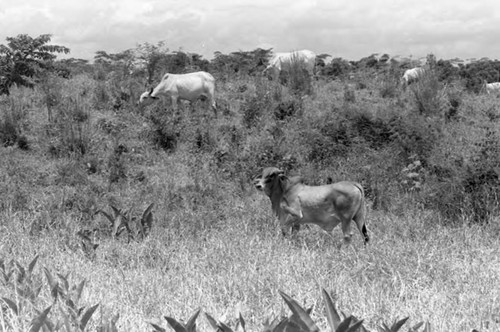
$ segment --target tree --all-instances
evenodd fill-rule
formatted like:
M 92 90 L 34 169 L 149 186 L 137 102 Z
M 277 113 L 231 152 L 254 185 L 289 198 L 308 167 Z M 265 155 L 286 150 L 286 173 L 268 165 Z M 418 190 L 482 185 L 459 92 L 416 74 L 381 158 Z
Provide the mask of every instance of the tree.
M 265 67 L 271 55 L 272 49 L 264 49 L 258 48 L 252 51 L 239 51 L 233 52 L 227 55 L 217 51 L 214 54 L 214 58 L 210 64 L 213 71 L 222 75 L 226 78 L 233 75 L 254 75 L 261 72 Z
M 138 53 L 137 59 L 142 63 L 145 68 L 147 79 L 146 85 L 151 85 L 155 79 L 155 75 L 159 77 L 158 72 L 161 76 L 162 71 L 160 69 L 166 65 L 167 59 L 168 48 L 166 46 L 164 41 L 160 41 L 155 45 L 149 43 L 139 44 L 136 49 L 137 55 Z
M 342 58 L 338 57 L 333 59 L 332 60 L 329 64 L 324 67 L 321 68 L 320 73 L 325 76 L 340 77 L 347 75 L 352 69 L 352 67 L 350 63 L 346 60 Z
M 69 53 L 70 49 L 66 47 L 57 45 L 47 45 L 51 39 L 51 34 L 44 34 L 37 37 L 33 38 L 26 34 L 21 34 L 16 37 L 7 37 L 7 45 L 0 44 L 0 94 L 9 94 L 10 87 L 14 84 L 21 86 L 33 87 L 35 83 L 34 77 L 46 70 L 50 68 L 56 57 L 55 53 Z

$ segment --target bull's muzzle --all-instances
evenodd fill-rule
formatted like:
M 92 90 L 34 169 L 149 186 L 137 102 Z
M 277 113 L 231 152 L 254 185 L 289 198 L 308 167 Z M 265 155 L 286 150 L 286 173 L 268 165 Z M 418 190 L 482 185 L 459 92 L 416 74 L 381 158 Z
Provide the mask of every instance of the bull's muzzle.
M 257 190 L 262 191 L 264 187 L 263 186 L 260 179 L 255 179 L 254 181 L 254 185 Z

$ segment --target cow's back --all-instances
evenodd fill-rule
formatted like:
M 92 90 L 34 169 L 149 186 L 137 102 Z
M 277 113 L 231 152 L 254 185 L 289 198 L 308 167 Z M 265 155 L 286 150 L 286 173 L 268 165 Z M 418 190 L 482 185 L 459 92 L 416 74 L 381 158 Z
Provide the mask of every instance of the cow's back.
M 168 79 L 169 90 L 177 92 L 180 98 L 188 100 L 193 101 L 197 99 L 202 95 L 213 94 L 214 84 L 215 79 L 212 75 L 206 72 L 196 72 L 192 73 L 184 74 L 179 74 L 175 75 L 171 74 Z

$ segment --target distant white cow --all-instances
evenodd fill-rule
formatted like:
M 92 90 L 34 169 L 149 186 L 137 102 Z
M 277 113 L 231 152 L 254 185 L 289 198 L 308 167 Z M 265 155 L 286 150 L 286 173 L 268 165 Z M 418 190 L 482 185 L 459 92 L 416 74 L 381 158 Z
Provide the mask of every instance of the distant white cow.
M 269 65 L 264 69 L 263 74 L 266 75 L 270 75 L 273 80 L 275 80 L 279 77 L 279 73 L 288 66 L 292 64 L 296 61 L 304 63 L 306 69 L 311 76 L 313 75 L 314 67 L 315 67 L 316 55 L 315 53 L 309 50 L 302 50 L 298 51 L 284 53 L 275 53 L 269 61 Z
M 408 85 L 413 82 L 414 82 L 418 81 L 419 77 L 425 73 L 425 69 L 421 67 L 417 67 L 410 69 L 406 70 L 402 78 L 403 82 L 403 84 Z
M 215 91 L 215 80 L 213 76 L 206 72 L 201 71 L 185 74 L 172 74 L 168 73 L 164 75 L 160 83 L 155 88 L 143 93 L 140 97 L 139 104 L 145 104 L 147 100 L 158 99 L 158 95 L 165 94 L 171 98 L 173 109 L 177 109 L 177 103 L 179 99 L 190 101 L 191 103 L 201 98 L 206 98 L 211 106 L 215 114 L 217 114 L 215 99 L 214 95 Z
M 485 87 L 487 94 L 496 93 L 500 92 L 500 82 L 488 83 L 485 82 Z

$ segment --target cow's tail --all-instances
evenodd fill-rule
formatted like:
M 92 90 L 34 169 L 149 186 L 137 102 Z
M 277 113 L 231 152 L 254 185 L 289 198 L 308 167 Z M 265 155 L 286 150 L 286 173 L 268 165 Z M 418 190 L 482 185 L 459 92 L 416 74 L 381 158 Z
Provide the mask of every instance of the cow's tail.
M 367 229 L 365 220 L 366 214 L 366 207 L 364 190 L 362 186 L 358 183 L 353 183 L 354 185 L 360 192 L 361 197 L 360 204 L 357 211 L 354 216 L 353 219 L 356 223 L 357 226 L 363 237 L 365 246 L 369 241 L 369 237 Z

